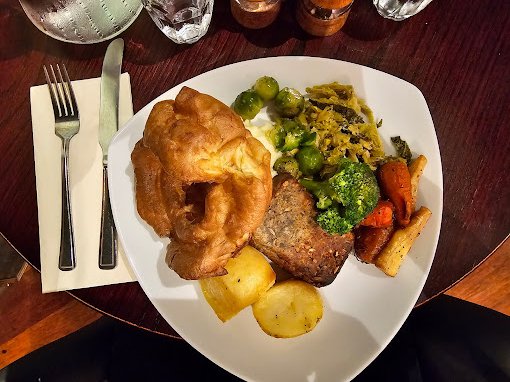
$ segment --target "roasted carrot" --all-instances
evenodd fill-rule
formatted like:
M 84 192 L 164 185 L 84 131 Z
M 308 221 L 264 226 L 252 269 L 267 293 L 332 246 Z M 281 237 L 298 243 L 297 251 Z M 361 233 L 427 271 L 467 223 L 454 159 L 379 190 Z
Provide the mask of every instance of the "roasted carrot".
M 407 226 L 410 221 L 413 205 L 412 200 L 411 180 L 409 171 L 407 165 L 403 162 L 397 160 L 386 163 L 379 168 L 378 175 L 379 185 L 384 195 L 392 202 L 395 207 L 395 213 L 398 224 L 403 227 Z
M 377 228 L 385 228 L 391 226 L 393 223 L 393 213 L 395 208 L 393 204 L 389 201 L 384 200 L 380 200 L 372 212 L 363 219 L 360 223 L 360 225 L 365 226 Z
M 378 228 L 363 226 L 358 227 L 354 230 L 355 238 L 354 244 L 355 254 L 356 257 L 363 262 L 368 263 L 373 263 L 378 255 L 389 241 L 395 229 L 394 228 L 393 223 L 390 226 L 382 228 Z

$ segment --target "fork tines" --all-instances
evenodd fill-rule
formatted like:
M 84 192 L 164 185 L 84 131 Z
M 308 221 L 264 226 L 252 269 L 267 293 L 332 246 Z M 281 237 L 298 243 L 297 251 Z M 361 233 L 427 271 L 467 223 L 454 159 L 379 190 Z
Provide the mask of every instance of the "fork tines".
M 64 64 L 61 65 L 64 73 L 63 77 L 59 64 L 56 64 L 56 70 L 58 74 L 58 80 L 53 66 L 50 63 L 51 78 L 45 65 L 43 69 L 50 92 L 51 99 L 54 111 L 56 117 L 78 117 L 78 111 L 76 107 L 76 100 L 66 68 Z

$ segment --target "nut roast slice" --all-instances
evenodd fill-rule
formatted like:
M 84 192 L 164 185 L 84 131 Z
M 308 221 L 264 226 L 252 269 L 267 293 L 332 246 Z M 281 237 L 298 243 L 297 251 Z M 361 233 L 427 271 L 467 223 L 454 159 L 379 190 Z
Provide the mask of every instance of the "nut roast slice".
M 294 178 L 289 175 L 284 174 L 276 176 L 273 180 L 273 197 L 268 211 L 261 226 L 255 231 L 251 240 L 252 245 L 267 256 L 273 262 L 294 276 L 314 285 L 320 288 L 333 282 L 352 249 L 354 244 L 354 234 L 350 232 L 343 235 L 331 235 L 324 231 L 315 221 L 316 211 L 313 198 L 303 186 Z

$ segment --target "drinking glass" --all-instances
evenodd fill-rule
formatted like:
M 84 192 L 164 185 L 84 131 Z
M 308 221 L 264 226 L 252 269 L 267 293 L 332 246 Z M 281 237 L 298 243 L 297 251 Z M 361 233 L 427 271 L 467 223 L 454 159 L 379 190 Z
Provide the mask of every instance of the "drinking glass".
M 142 0 L 143 5 L 159 29 L 169 38 L 176 43 L 182 44 L 185 43 L 190 44 L 199 40 L 207 31 L 211 20 L 214 0 Z
M 399 21 L 406 19 L 416 14 L 425 8 L 432 0 L 372 0 L 379 14 L 384 17 L 392 20 Z

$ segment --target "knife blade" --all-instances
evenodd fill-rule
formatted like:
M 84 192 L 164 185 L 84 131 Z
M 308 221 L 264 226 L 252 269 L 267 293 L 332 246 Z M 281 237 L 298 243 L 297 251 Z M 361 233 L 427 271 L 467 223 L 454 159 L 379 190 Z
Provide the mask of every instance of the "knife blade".
M 116 267 L 117 261 L 117 237 L 109 197 L 107 169 L 108 163 L 108 149 L 112 138 L 118 130 L 119 85 L 124 46 L 124 41 L 120 38 L 111 42 L 107 48 L 102 68 L 100 98 L 99 127 L 99 141 L 103 154 L 103 188 L 101 222 L 100 244 L 99 253 L 99 269 L 112 269 Z

